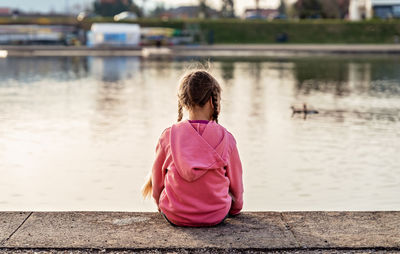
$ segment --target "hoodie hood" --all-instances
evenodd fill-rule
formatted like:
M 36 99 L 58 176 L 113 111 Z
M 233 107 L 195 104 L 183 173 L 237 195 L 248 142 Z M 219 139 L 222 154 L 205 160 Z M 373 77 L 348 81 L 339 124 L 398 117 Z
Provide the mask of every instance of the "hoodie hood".
M 226 158 L 228 149 L 228 135 L 226 130 L 221 126 L 213 121 L 210 121 L 201 135 L 192 125 L 188 120 L 172 125 L 170 139 L 171 149 L 172 155 L 176 169 L 181 177 L 190 182 L 194 181 L 203 175 L 209 170 L 212 170 L 226 166 L 227 162 Z

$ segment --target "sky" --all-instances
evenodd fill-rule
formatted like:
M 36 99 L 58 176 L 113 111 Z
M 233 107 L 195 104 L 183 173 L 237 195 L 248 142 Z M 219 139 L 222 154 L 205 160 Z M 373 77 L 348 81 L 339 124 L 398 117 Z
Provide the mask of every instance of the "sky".
M 84 9 L 85 6 L 91 6 L 93 1 L 94 0 L 0 0 L 0 7 L 6 7 L 17 8 L 24 11 L 30 11 L 47 12 L 52 10 L 58 12 L 65 12 L 68 5 L 70 12 L 76 13 Z M 140 6 L 142 6 L 144 1 L 146 9 L 153 9 L 156 5 L 158 3 L 164 2 L 166 7 L 173 7 L 181 5 L 191 5 L 199 3 L 197 0 L 166 0 L 162 1 L 158 0 L 135 0 L 133 1 Z M 254 8 L 255 0 L 235 0 L 235 7 L 237 15 L 241 15 L 246 8 Z M 279 0 L 260 0 L 260 7 L 263 8 L 277 7 Z M 221 0 L 208 0 L 207 3 L 212 6 L 219 9 Z

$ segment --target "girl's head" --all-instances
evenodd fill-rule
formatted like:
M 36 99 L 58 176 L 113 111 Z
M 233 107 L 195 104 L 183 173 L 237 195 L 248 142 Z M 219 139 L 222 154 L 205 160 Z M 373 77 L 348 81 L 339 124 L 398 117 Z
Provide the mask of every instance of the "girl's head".
M 195 70 L 183 76 L 181 80 L 179 85 L 178 96 L 178 122 L 182 120 L 183 116 L 183 107 L 190 111 L 196 110 L 198 108 L 204 108 L 208 102 L 211 106 L 210 109 L 210 119 L 218 122 L 219 109 L 220 109 L 221 88 L 219 84 L 215 78 L 211 74 L 204 70 Z

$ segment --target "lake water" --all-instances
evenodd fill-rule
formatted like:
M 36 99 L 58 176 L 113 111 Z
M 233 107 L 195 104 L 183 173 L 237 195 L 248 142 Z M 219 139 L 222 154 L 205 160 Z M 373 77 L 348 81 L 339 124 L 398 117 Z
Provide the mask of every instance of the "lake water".
M 223 86 L 221 124 L 233 133 L 237 141 L 244 169 L 245 199 L 244 210 L 400 210 L 400 58 L 387 56 L 325 57 L 211 59 L 213 73 Z M 61 57 L 13 58 L 0 59 L 0 210 L 61 211 L 65 210 L 150 211 L 157 210 L 152 200 L 143 200 L 139 190 L 153 164 L 155 144 L 162 131 L 177 120 L 176 88 L 178 80 L 186 68 L 195 62 L 189 58 L 173 59 L 145 59 L 133 57 Z M 301 106 L 303 102 L 321 112 L 306 119 L 299 115 L 292 117 L 290 105 Z

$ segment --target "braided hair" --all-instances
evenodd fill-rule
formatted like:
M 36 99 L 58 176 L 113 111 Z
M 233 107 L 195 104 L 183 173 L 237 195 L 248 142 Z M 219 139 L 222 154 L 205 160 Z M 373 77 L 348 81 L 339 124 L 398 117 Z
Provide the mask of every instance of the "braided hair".
M 192 109 L 197 106 L 202 107 L 211 99 L 214 110 L 212 114 L 212 120 L 218 123 L 219 108 L 218 104 L 221 92 L 221 88 L 219 84 L 215 78 L 211 74 L 204 70 L 196 70 L 187 74 L 182 78 L 179 86 L 178 95 L 178 122 L 182 120 L 183 116 L 183 107 L 188 109 Z

